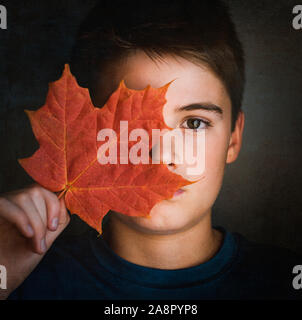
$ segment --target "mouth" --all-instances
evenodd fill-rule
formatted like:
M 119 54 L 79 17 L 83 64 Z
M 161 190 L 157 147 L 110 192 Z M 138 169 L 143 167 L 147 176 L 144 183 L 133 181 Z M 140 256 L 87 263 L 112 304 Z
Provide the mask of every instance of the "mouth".
M 177 197 L 185 192 L 185 190 L 181 189 L 179 189 L 174 193 L 173 198 Z

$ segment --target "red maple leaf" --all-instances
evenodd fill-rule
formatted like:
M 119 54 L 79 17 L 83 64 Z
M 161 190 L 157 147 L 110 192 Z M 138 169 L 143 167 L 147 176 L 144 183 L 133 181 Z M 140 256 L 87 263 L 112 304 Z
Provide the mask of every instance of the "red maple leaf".
M 64 71 L 60 79 L 50 84 L 45 105 L 36 111 L 24 110 L 29 117 L 34 134 L 40 145 L 39 149 L 30 157 L 18 160 L 21 165 L 32 178 L 44 187 L 65 197 L 66 206 L 72 214 L 76 214 L 89 225 L 102 234 L 102 219 L 110 209 L 131 216 L 147 216 L 154 205 L 161 200 L 171 198 L 176 190 L 191 182 L 170 171 L 165 164 L 120 164 L 100 164 L 97 155 L 98 148 L 105 142 L 97 142 L 97 135 L 100 129 L 110 128 L 119 133 L 120 120 L 128 121 L 128 132 L 135 128 L 141 128 L 146 130 L 151 137 L 151 129 L 170 129 L 164 122 L 162 112 L 163 107 L 166 102 L 165 95 L 169 85 L 156 89 L 149 86 L 143 90 L 135 90 L 127 89 L 123 81 L 102 108 L 95 108 L 91 101 L 88 89 L 79 86 L 74 76 L 70 73 L 69 66 L 65 65 Z M 133 142 L 128 144 L 128 150 L 132 146 Z

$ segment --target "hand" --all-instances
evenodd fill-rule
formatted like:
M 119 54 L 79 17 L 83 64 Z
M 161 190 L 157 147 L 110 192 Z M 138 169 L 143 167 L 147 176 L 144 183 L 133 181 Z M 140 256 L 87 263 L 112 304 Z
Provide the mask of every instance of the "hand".
M 16 288 L 20 285 L 33 270 L 41 260 L 54 241 L 69 223 L 70 219 L 66 209 L 65 203 L 63 197 L 59 200 L 57 195 L 36 184 L 26 188 L 0 195 L 0 264 L 5 266 L 7 270 L 7 290 L 0 290 L 0 299 L 5 299 Z

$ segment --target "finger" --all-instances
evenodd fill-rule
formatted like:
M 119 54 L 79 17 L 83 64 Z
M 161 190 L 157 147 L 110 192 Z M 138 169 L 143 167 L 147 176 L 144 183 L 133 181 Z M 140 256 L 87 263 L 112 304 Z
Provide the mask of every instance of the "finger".
M 64 197 L 59 200 L 60 208 L 59 223 L 59 227 L 61 231 L 69 224 L 70 220 L 70 216 L 67 210 Z
M 60 210 L 58 227 L 56 231 L 48 232 L 46 233 L 46 237 L 47 247 L 49 248 L 52 244 L 56 238 L 57 238 L 70 222 L 70 218 L 66 208 L 64 198 L 62 198 L 59 200 L 60 204 Z
M 34 235 L 33 240 L 34 251 L 39 254 L 42 254 L 46 252 L 46 245 L 45 241 L 46 227 L 47 229 L 46 223 L 43 222 L 42 217 L 46 217 L 46 206 L 45 204 L 37 208 L 34 202 L 30 196 L 22 194 L 22 201 L 19 200 L 20 197 L 17 198 L 15 203 L 23 209 L 27 216 L 34 231 Z
M 42 206 L 45 204 L 46 205 L 47 221 L 47 226 L 50 231 L 54 231 L 57 229 L 59 221 L 60 209 L 60 204 L 59 200 L 55 194 L 43 188 L 38 188 L 40 189 L 36 192 L 41 194 L 40 195 L 36 195 L 32 198 L 38 207 Z
M 34 231 L 26 214 L 20 207 L 16 205 L 12 202 L 5 198 L 1 197 L 0 198 L 0 216 L 10 223 L 14 224 L 19 231 L 22 235 L 29 238 L 34 236 Z

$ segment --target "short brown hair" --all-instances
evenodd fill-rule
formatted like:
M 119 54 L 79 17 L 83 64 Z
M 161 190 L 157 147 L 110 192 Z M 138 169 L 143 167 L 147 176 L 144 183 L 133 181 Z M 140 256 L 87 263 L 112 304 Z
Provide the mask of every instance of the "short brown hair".
M 175 1 L 157 0 L 144 1 L 130 0 L 126 1 L 108 0 L 103 0 L 93 9 L 80 28 L 71 58 L 71 69 L 82 86 L 92 88 L 96 78 L 101 76 L 101 68 L 126 56 L 134 50 L 141 49 L 152 58 L 161 57 L 166 54 L 170 54 L 180 56 L 197 64 L 206 64 L 221 80 L 224 84 L 230 97 L 232 105 L 232 131 L 241 107 L 245 77 L 243 48 L 239 40 L 227 6 L 219 0 L 181 0 Z

